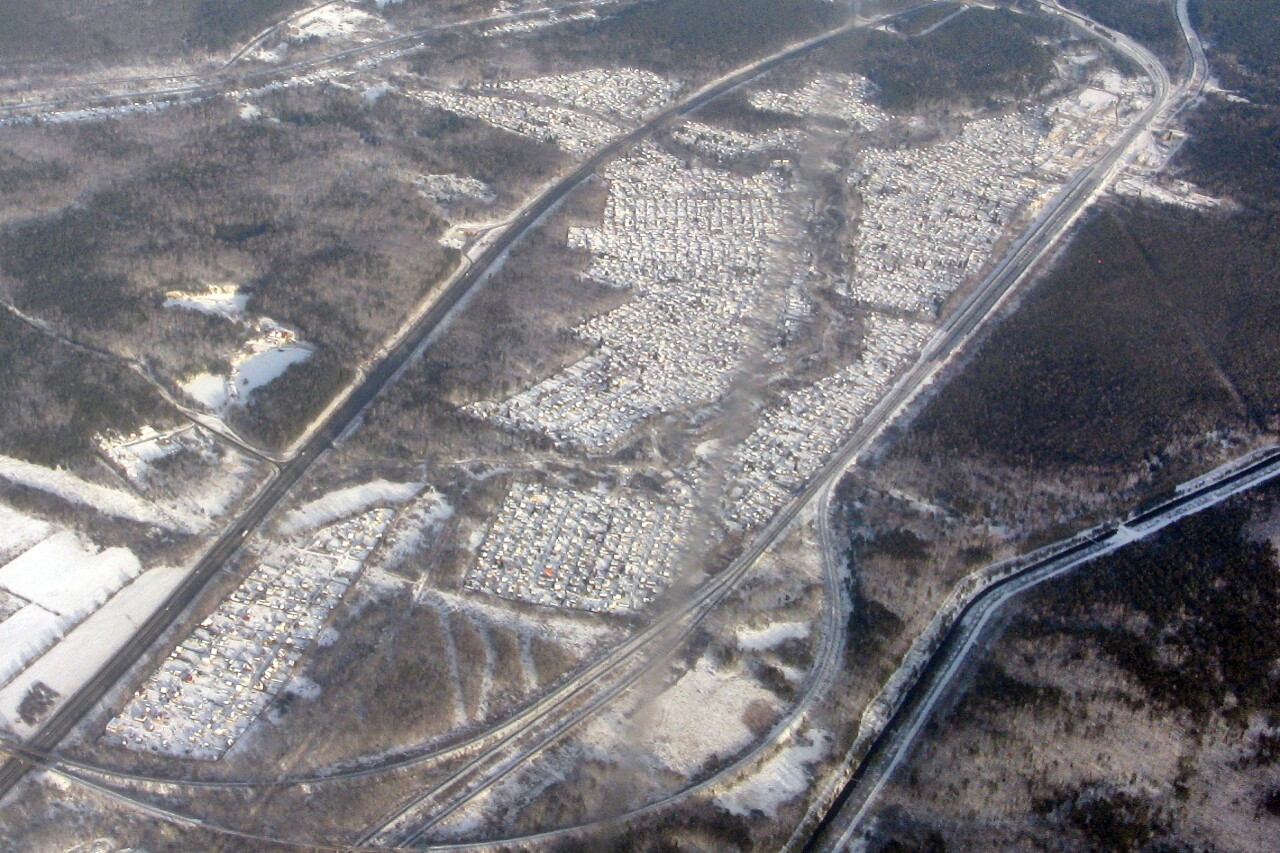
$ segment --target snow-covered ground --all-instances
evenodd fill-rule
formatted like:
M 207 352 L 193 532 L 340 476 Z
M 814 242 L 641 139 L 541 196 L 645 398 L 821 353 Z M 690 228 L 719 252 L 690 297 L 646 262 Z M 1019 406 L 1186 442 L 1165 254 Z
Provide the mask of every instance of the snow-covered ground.
M 0 594 L 6 606 L 0 620 L 0 686 L 10 681 L 72 629 L 142 572 L 137 557 L 126 548 L 100 549 L 79 534 L 30 517 L 11 508 L 0 506 Z
M 149 503 L 129 493 L 86 481 L 64 471 L 47 468 L 6 456 L 0 456 L 0 478 L 20 485 L 49 493 L 67 501 L 87 506 L 104 514 L 144 524 L 185 532 L 193 532 L 194 528 L 188 520 L 175 518 Z
M 286 535 L 300 531 L 313 529 L 327 523 L 357 514 L 377 505 L 399 504 L 411 499 L 423 489 L 425 484 L 421 482 L 396 483 L 381 479 L 333 491 L 288 513 L 280 524 L 280 532 Z
M 338 2 L 318 9 L 299 18 L 291 28 L 290 36 L 292 40 L 349 38 L 370 32 L 385 29 L 387 24 L 378 17 L 362 10 L 350 3 Z
M 752 702 L 761 701 L 776 708 L 776 697 L 753 679 L 738 673 L 719 672 L 704 658 L 654 701 L 652 722 L 646 727 L 653 752 L 672 770 L 688 777 L 709 758 L 729 756 L 751 743 L 755 737 L 742 718 Z
M 175 430 L 160 432 L 148 425 L 132 435 L 120 438 L 97 436 L 98 447 L 116 466 L 132 484 L 140 488 L 145 486 L 151 472 L 151 465 L 159 461 L 182 451 L 184 447 L 181 435 L 194 429 L 194 425 L 188 424 Z
M 732 814 L 747 816 L 754 810 L 760 810 L 770 817 L 775 816 L 779 807 L 807 790 L 810 784 L 809 766 L 825 756 L 831 745 L 831 735 L 822 731 L 811 733 L 808 744 L 791 744 L 764 763 L 759 770 L 717 798 L 716 802 Z
M 10 559 L 46 537 L 53 531 L 53 524 L 29 517 L 0 503 L 0 563 Z
M 809 636 L 810 630 L 809 624 L 805 622 L 773 623 L 761 629 L 742 629 L 737 632 L 737 638 L 739 647 L 745 650 L 756 651 L 763 651 L 773 648 L 789 639 L 803 639 Z
M 88 615 L 118 589 L 141 572 L 141 566 L 136 556 L 126 548 L 110 548 L 100 552 L 74 532 L 62 531 L 48 538 L 23 553 L 0 568 L 0 588 L 61 616 L 77 621 Z
M 245 402 L 255 390 L 278 378 L 290 366 L 304 361 L 312 355 L 313 351 L 310 347 L 294 342 L 256 352 L 234 363 L 231 375 L 225 377 L 207 373 L 197 374 L 182 385 L 184 392 L 190 397 L 215 413 L 223 414 L 231 405 Z
M 18 718 L 18 706 L 37 681 L 57 692 L 63 698 L 73 695 L 129 638 L 186 575 L 187 569 L 157 568 L 143 574 L 122 590 L 0 690 L 0 721 L 14 733 L 24 737 L 35 729 Z M 0 651 L 8 646 L 0 638 Z M 7 623 L 0 623 L 1 636 Z

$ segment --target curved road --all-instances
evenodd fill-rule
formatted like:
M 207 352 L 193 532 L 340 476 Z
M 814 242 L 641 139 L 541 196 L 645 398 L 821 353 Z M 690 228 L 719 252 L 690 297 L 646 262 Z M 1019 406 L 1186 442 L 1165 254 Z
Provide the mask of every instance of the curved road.
M 1201 479 L 1200 483 L 1154 508 L 1137 512 L 1120 525 L 1105 525 L 1039 552 L 1057 550 L 1049 556 L 1040 558 L 977 593 L 960 612 L 934 654 L 853 773 L 852 777 L 804 847 L 805 853 L 845 850 L 862 828 L 881 791 L 910 754 L 914 742 L 982 640 L 993 618 L 1004 605 L 1028 590 L 1131 543 L 1151 535 L 1176 522 L 1280 476 L 1280 448 L 1274 446 L 1261 456 L 1249 454 L 1250 462 L 1240 467 L 1223 466 L 1216 475 Z

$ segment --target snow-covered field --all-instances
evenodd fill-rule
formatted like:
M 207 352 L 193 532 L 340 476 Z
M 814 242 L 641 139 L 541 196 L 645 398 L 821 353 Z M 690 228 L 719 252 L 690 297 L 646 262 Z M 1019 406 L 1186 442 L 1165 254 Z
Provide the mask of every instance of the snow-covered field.
M 737 632 L 737 638 L 739 647 L 745 650 L 756 651 L 764 651 L 773 648 L 789 639 L 803 639 L 809 636 L 810 630 L 809 624 L 805 622 L 773 623 L 761 629 L 742 629 Z
M 280 532 L 286 535 L 300 531 L 313 529 L 327 523 L 357 514 L 377 505 L 398 504 L 411 499 L 423 489 L 425 484 L 420 482 L 396 483 L 381 479 L 333 491 L 288 513 L 280 524 Z
M 190 397 L 215 413 L 222 414 L 232 405 L 246 401 L 254 391 L 279 377 L 290 366 L 304 361 L 312 355 L 313 351 L 310 347 L 295 342 L 256 352 L 234 363 L 231 375 L 222 376 L 206 373 L 197 374 L 182 385 L 183 391 Z
M 51 524 L 28 516 L 0 504 L 0 563 L 8 560 L 50 535 L 54 528 Z
M 0 585 L 8 615 L 0 621 L 0 685 L 6 684 L 35 661 L 76 625 L 87 619 L 118 591 L 140 575 L 142 568 L 136 556 L 126 548 L 100 549 L 79 534 L 30 517 L 11 508 L 0 506 Z
M 743 721 L 743 715 L 752 702 L 761 701 L 776 708 L 776 697 L 756 681 L 741 674 L 718 672 L 705 658 L 654 701 L 652 722 L 647 728 L 653 752 L 672 770 L 688 777 L 709 758 L 729 756 L 752 742 L 755 736 Z
M 211 287 L 208 291 L 201 293 L 192 293 L 180 291 L 167 292 L 163 306 L 192 310 L 232 319 L 237 319 L 243 316 L 249 300 L 249 295 L 233 285 L 220 285 Z
M 831 735 L 825 732 L 812 732 L 808 744 L 793 743 L 767 761 L 754 773 L 742 782 L 717 798 L 717 803 L 733 814 L 746 816 L 758 809 L 771 817 L 775 816 L 779 807 L 808 789 L 810 782 L 808 767 L 825 756 L 831 746 Z
M 141 567 L 136 556 L 126 548 L 111 548 L 100 552 L 74 532 L 64 531 L 55 534 L 29 549 L 0 568 L 0 587 L 45 609 L 74 621 L 82 619 L 99 606 L 114 592 L 141 572 Z
M 138 627 L 164 600 L 186 574 L 187 569 L 157 568 L 143 574 L 119 592 L 13 680 L 0 689 L 0 721 L 16 734 L 27 735 L 35 728 L 25 724 L 18 718 L 18 706 L 32 686 L 40 682 L 64 697 L 72 696 L 123 645 Z M 8 648 L 0 639 L 0 650 Z M 2 623 L 1 632 L 8 623 Z

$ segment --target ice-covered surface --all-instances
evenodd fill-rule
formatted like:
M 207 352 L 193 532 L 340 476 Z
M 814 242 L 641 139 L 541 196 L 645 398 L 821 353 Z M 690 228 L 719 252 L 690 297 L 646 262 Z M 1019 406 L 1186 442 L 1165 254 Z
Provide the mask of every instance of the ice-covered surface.
M 181 291 L 167 292 L 163 307 L 174 307 L 197 311 L 233 319 L 237 319 L 243 316 L 249 300 L 249 294 L 243 292 L 234 285 L 218 285 L 210 287 L 205 293 L 193 293 Z
M 0 478 L 17 484 L 49 493 L 70 502 L 86 505 L 104 514 L 145 524 L 191 533 L 192 527 L 188 522 L 174 518 L 148 502 L 126 492 L 92 483 L 60 470 L 47 468 L 5 456 L 0 456 Z
M 140 573 L 141 567 L 136 556 L 126 548 L 111 548 L 100 552 L 71 531 L 63 531 L 39 543 L 0 568 L 0 587 L 50 611 L 78 622 L 104 602 L 117 590 Z
M 357 514 L 375 505 L 398 504 L 411 499 L 423 489 L 425 484 L 421 482 L 408 482 L 398 483 L 380 479 L 370 482 L 333 491 L 288 513 L 280 524 L 280 532 L 286 535 L 303 530 L 308 530 L 336 520 Z
M 185 568 L 157 568 L 146 572 L 120 591 L 95 613 L 87 618 L 60 642 L 31 665 L 0 692 L 0 716 L 18 735 L 26 734 L 30 727 L 18 720 L 17 707 L 35 682 L 43 683 L 65 697 L 72 695 L 96 673 L 165 599 L 188 572 Z M 0 639 L 0 651 L 7 645 Z
M 831 737 L 827 732 L 812 733 L 808 744 L 794 744 L 785 748 L 744 781 L 716 799 L 717 803 L 733 814 L 747 816 L 757 809 L 770 817 L 775 816 L 780 806 L 807 790 L 810 782 L 808 767 L 826 755 L 830 747 Z
M 215 413 L 224 413 L 231 405 L 245 402 L 254 391 L 276 379 L 290 366 L 304 361 L 312 355 L 313 349 L 300 343 L 288 342 L 281 345 L 257 350 L 233 363 L 231 374 L 227 377 L 202 372 L 187 380 L 182 386 L 184 392 L 190 397 Z
M 743 649 L 754 651 L 762 651 L 771 649 L 789 639 L 803 639 L 809 636 L 810 630 L 809 624 L 805 622 L 786 622 L 773 624 L 757 630 L 744 629 L 737 632 L 738 645 Z
M 748 706 L 758 700 L 776 708 L 775 696 L 755 681 L 738 673 L 727 673 L 716 671 L 705 658 L 654 701 L 655 716 L 648 730 L 654 752 L 672 771 L 689 776 L 710 757 L 726 757 L 751 743 L 755 736 L 741 719 Z

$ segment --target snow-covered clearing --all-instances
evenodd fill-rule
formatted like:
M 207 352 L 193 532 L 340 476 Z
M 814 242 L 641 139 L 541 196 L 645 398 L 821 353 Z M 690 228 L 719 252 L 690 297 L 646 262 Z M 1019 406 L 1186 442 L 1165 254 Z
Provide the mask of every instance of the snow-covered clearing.
M 421 482 L 396 483 L 381 479 L 337 490 L 305 504 L 287 514 L 280 524 L 280 532 L 286 535 L 315 528 L 327 523 L 357 514 L 378 505 L 398 504 L 411 499 L 423 489 L 425 484 Z
M 670 769 L 688 777 L 709 758 L 729 756 L 754 741 L 754 735 L 743 721 L 743 715 L 752 702 L 763 701 L 776 708 L 775 696 L 754 680 L 739 673 L 718 672 L 705 658 L 653 701 L 652 723 L 646 727 L 653 751 Z
M 183 308 L 232 319 L 243 318 L 249 299 L 249 294 L 242 292 L 236 285 L 213 285 L 205 293 L 192 293 L 180 291 L 167 292 L 163 306 Z
M 183 383 L 182 388 L 187 395 L 215 413 L 223 414 L 231 405 L 247 401 L 254 391 L 279 377 L 288 367 L 306 360 L 313 354 L 312 348 L 304 344 L 290 342 L 285 344 L 258 351 L 234 363 L 229 377 L 205 373 L 198 374 Z
M 761 629 L 740 629 L 737 633 L 738 646 L 744 650 L 757 651 L 767 651 L 790 639 L 804 639 L 810 635 L 810 625 L 805 622 L 773 623 Z
M 49 535 L 54 528 L 51 524 L 35 519 L 1 504 L 0 505 L 0 562 L 6 561 L 15 555 L 25 550 Z
M 58 639 L 65 629 L 67 620 L 35 604 L 28 604 L 0 623 L 0 684 L 5 683 Z
M 142 570 L 134 553 L 121 547 L 101 551 L 72 531 L 60 531 L 34 544 L 0 567 L 0 588 L 11 603 L 22 605 L 0 623 L 0 685 L 5 683 L 56 642 L 66 631 L 89 615 Z M 18 520 L 20 529 L 36 530 L 44 522 L 35 522 L 11 510 L 5 510 L 4 516 Z
M 826 755 L 831 745 L 831 735 L 821 731 L 810 734 L 811 741 L 808 745 L 792 744 L 764 763 L 756 773 L 717 798 L 716 802 L 732 814 L 748 816 L 756 809 L 771 817 L 775 816 L 780 806 L 798 796 L 808 789 L 810 782 L 808 767 Z
M 0 587 L 52 612 L 78 622 L 108 599 L 115 591 L 140 574 L 141 566 L 136 556 L 126 548 L 111 548 L 100 552 L 71 531 L 63 531 L 41 542 L 0 568 Z
M 32 685 L 41 682 L 65 697 L 72 695 L 97 672 L 164 600 L 188 572 L 187 568 L 157 568 L 146 572 L 124 588 L 0 691 L 0 718 L 17 734 L 26 735 L 35 729 L 19 721 L 17 708 Z M 0 650 L 8 647 L 0 638 Z M 7 622 L 0 625 L 0 634 L 7 626 Z
M 345 2 L 338 2 L 318 9 L 299 18 L 290 29 L 291 40 L 299 41 L 312 38 L 321 39 L 346 38 L 385 29 L 387 25 L 380 18 Z
M 132 521 L 184 532 L 193 532 L 195 528 L 187 521 L 174 518 L 148 502 L 126 492 L 92 483 L 60 470 L 47 468 L 6 456 L 0 456 L 0 477 L 17 484 L 49 493 L 70 502 L 85 505 L 105 514 Z
M 454 508 L 443 495 L 433 490 L 428 489 L 417 497 L 401 514 L 397 524 L 389 532 L 385 540 L 386 546 L 381 566 L 392 570 L 402 564 L 406 559 L 438 534 L 446 521 L 453 516 Z

